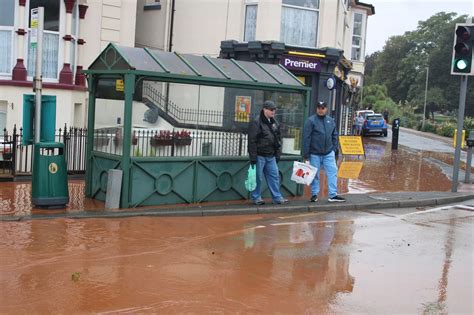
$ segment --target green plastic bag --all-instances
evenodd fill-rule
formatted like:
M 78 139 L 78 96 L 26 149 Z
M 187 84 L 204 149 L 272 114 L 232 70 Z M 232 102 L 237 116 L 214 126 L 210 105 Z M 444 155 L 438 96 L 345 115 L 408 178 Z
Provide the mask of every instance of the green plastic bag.
M 247 178 L 245 181 L 245 187 L 247 191 L 253 191 L 255 190 L 257 185 L 256 182 L 256 166 L 251 164 L 248 170 Z

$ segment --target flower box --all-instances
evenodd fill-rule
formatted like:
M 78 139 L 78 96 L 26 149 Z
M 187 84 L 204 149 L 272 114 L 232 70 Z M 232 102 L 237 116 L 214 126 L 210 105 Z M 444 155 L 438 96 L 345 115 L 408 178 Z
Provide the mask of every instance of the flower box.
M 150 145 L 153 146 L 169 146 L 173 145 L 173 139 L 162 139 L 155 136 L 150 139 Z
M 8 161 L 12 159 L 12 153 L 10 152 L 6 152 L 4 153 L 3 154 L 3 160 Z
M 184 146 L 191 145 L 192 138 L 188 137 L 190 138 L 179 138 L 175 139 L 175 144 L 178 146 Z
M 191 134 L 189 131 L 184 130 L 178 131 L 162 130 L 153 136 L 150 140 L 150 145 L 153 146 L 172 146 L 170 145 L 183 146 L 190 145 L 192 141 Z

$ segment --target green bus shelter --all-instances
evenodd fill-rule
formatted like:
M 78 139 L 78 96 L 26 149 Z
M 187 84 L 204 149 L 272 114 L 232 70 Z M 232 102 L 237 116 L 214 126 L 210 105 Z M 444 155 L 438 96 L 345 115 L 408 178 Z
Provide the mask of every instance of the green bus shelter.
M 88 129 L 86 167 L 86 196 L 105 201 L 109 169 L 117 169 L 123 171 L 120 207 L 129 207 L 245 199 L 250 196 L 244 187 L 249 162 L 247 152 L 247 130 L 249 121 L 258 115 L 265 100 L 273 100 L 278 106 L 276 117 L 281 126 L 283 155 L 279 163 L 282 193 L 287 196 L 302 195 L 302 187 L 290 180 L 293 162 L 301 159 L 302 132 L 310 97 L 310 89 L 280 65 L 222 59 L 141 48 L 122 47 L 110 43 L 85 72 L 88 78 L 89 95 L 88 102 Z M 269 194 L 265 185 L 264 196 Z

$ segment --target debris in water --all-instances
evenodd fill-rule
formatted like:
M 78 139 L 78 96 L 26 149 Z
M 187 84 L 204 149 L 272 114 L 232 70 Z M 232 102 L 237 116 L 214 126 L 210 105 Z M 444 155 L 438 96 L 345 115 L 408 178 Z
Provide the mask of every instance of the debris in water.
M 80 279 L 81 273 L 79 272 L 74 272 L 73 274 L 72 272 L 71 279 L 73 281 L 78 281 Z

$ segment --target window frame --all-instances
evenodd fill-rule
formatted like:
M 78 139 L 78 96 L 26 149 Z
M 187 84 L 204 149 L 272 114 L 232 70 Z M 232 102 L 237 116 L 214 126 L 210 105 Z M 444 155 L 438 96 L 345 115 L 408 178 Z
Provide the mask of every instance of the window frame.
M 258 4 L 257 2 L 253 2 L 247 1 L 249 2 L 245 3 L 244 16 L 244 23 L 243 38 L 243 42 L 255 41 L 256 39 L 257 20 L 258 18 Z M 253 8 L 254 6 L 256 11 L 255 22 L 255 32 L 253 35 L 254 38 L 249 40 L 249 39 L 246 38 L 246 34 L 247 18 L 247 13 L 248 8 L 252 6 Z
M 362 12 L 358 11 L 354 11 L 352 15 L 352 22 L 351 43 L 351 59 L 352 61 L 356 61 L 363 62 L 365 59 L 365 45 L 366 23 L 366 15 Z M 361 28 L 360 26 L 361 34 L 359 35 L 354 34 L 355 28 L 355 17 L 357 14 L 361 16 L 362 17 L 361 22 Z M 359 48 L 360 50 L 360 55 L 358 59 L 354 59 L 353 52 L 354 47 L 355 49 Z M 359 45 L 354 45 L 353 41 L 355 37 L 359 37 L 360 41 Z
M 6 26 L 0 25 L 0 30 L 3 30 L 10 31 L 11 41 L 11 48 L 10 67 L 10 71 L 8 72 L 0 72 L 0 78 L 3 79 L 11 79 L 12 77 L 12 73 L 14 66 L 15 68 L 15 63 L 17 52 L 17 42 L 15 34 L 15 31 L 17 27 L 18 20 L 15 17 L 13 20 L 13 25 L 11 26 Z M 16 17 L 18 12 L 18 1 L 14 1 L 13 12 L 13 16 Z
M 43 31 L 46 33 L 51 33 L 58 34 L 58 58 L 57 62 L 58 66 L 57 71 L 56 78 L 45 78 L 43 75 L 42 81 L 46 83 L 59 83 L 59 75 L 63 67 L 64 61 L 64 48 L 65 46 L 63 38 L 65 36 L 66 20 L 66 11 L 65 4 L 63 0 L 57 0 L 60 2 L 59 27 L 59 32 L 51 31 Z M 24 51 L 24 58 L 25 66 L 28 72 L 29 49 L 29 45 L 31 29 L 29 26 L 30 4 L 30 0 L 27 0 L 25 7 L 25 29 L 29 33 L 25 36 Z M 33 81 L 33 76 L 27 75 L 27 81 Z
M 282 11 L 280 19 L 280 21 L 282 20 L 283 10 L 284 7 L 296 9 L 300 10 L 304 10 L 308 11 L 317 12 L 316 34 L 315 42 L 315 46 L 309 46 L 294 44 L 287 44 L 289 45 L 297 47 L 306 48 L 317 48 L 319 43 L 320 29 L 320 21 L 321 13 L 320 15 L 321 0 L 318 1 L 318 8 L 312 8 L 293 5 L 285 4 L 284 5 L 283 0 L 281 2 L 282 7 Z M 280 29 L 280 40 L 283 41 L 282 38 L 282 29 Z

